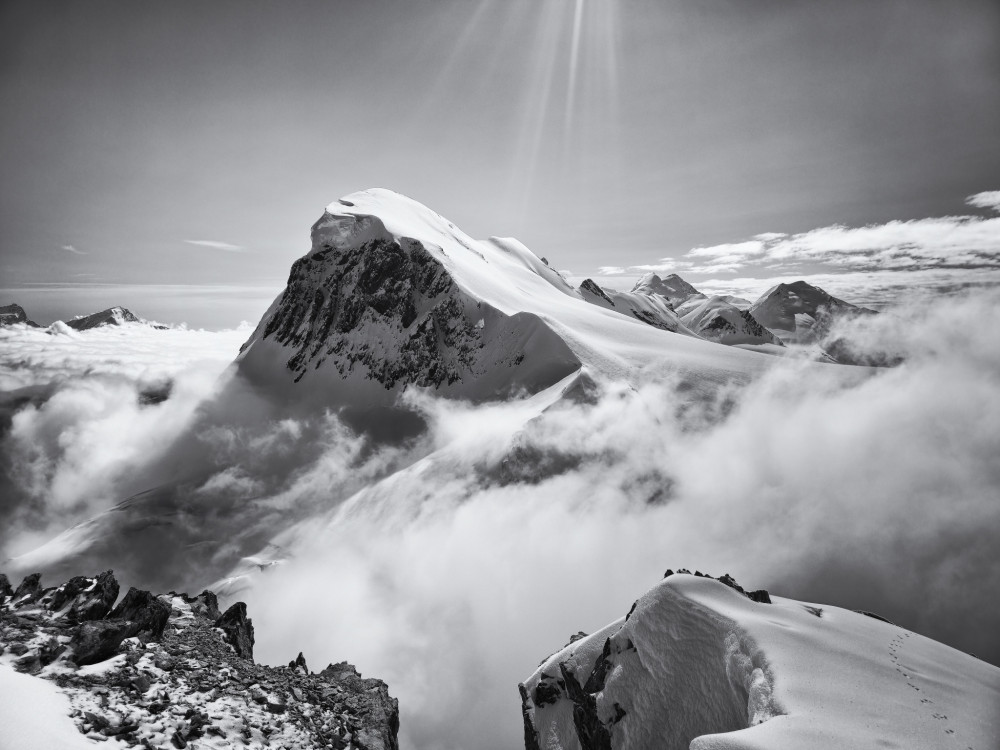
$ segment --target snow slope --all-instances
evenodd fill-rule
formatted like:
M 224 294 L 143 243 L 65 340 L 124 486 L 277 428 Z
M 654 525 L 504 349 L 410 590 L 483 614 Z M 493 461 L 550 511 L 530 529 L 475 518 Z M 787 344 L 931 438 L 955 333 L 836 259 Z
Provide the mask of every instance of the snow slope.
M 642 276 L 633 287 L 632 293 L 648 295 L 658 295 L 666 298 L 674 308 L 693 297 L 703 297 L 699 291 L 677 274 L 672 274 L 664 278 L 650 272 Z
M 473 240 L 448 220 L 415 201 L 386 189 L 356 192 L 330 205 L 312 230 L 312 250 L 293 265 L 288 286 L 269 309 L 237 359 L 239 372 L 262 390 L 284 400 L 315 400 L 327 405 L 390 404 L 407 384 L 433 388 L 440 394 L 480 401 L 544 389 L 585 364 L 597 375 L 629 380 L 645 367 L 668 365 L 717 380 L 747 374 L 765 367 L 767 358 L 755 353 L 731 350 L 668 331 L 586 302 L 559 274 L 514 239 Z
M 100 743 L 84 737 L 79 731 L 70 717 L 71 706 L 68 698 L 54 683 L 25 674 L 18 673 L 8 664 L 0 663 L 0 750 L 91 750 L 96 747 L 119 748 L 125 746 L 115 741 Z
M 545 660 L 522 687 L 527 747 L 570 750 L 578 748 L 686 748 L 708 750 L 877 747 L 918 749 L 947 748 L 986 750 L 1000 746 L 1000 670 L 976 658 L 873 617 L 843 609 L 773 597 L 771 603 L 758 603 L 714 579 L 672 574 L 637 601 L 629 615 L 569 645 Z
M 704 338 L 728 345 L 745 344 L 755 345 L 762 344 L 781 344 L 780 339 L 762 325 L 747 310 L 741 310 L 721 296 L 715 296 L 701 301 L 691 300 L 685 305 L 689 310 L 681 316 L 681 322 L 698 335 Z
M 696 335 L 684 325 L 665 297 L 658 294 L 648 294 L 636 292 L 625 292 L 600 287 L 591 279 L 586 279 L 578 288 L 583 299 L 591 303 L 633 318 L 663 330 L 690 336 Z

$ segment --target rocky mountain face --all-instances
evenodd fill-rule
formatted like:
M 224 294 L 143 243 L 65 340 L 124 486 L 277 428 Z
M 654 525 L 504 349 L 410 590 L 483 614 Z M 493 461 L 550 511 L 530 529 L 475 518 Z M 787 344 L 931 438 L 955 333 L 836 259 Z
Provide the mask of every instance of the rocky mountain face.
M 421 240 L 392 234 L 377 216 L 327 213 L 312 228 L 312 250 L 293 264 L 286 287 L 243 348 L 238 361 L 241 372 L 251 380 L 280 390 L 303 381 L 323 388 L 326 403 L 352 403 L 361 392 L 365 403 L 391 403 L 397 391 L 407 384 L 472 398 L 495 398 L 522 388 L 530 392 L 553 383 L 579 367 L 579 361 L 562 341 L 536 316 L 522 312 L 506 313 L 463 289 L 438 257 Z
M 36 323 L 29 319 L 24 309 L 19 304 L 10 304 L 5 306 L 0 306 L 0 326 L 12 325 L 22 323 L 32 327 L 41 327 Z
M 140 319 L 127 309 L 119 306 L 115 306 L 89 315 L 76 318 L 66 322 L 68 326 L 76 330 L 81 331 L 111 325 L 121 325 L 127 323 L 140 323 Z
M 270 667 L 253 663 L 254 628 L 241 601 L 220 613 L 216 596 L 208 590 L 196 596 L 172 593 L 158 596 L 131 588 L 116 606 L 120 588 L 111 570 L 93 577 L 75 577 L 58 587 L 42 588 L 38 574 L 27 576 L 16 589 L 0 574 L 0 663 L 54 682 L 69 699 L 73 719 L 82 734 L 99 741 L 114 739 L 128 747 L 161 748 L 356 748 L 360 750 L 397 750 L 398 704 L 382 681 L 363 677 L 346 661 L 312 674 L 301 652 L 288 666 Z
M 749 312 L 758 321 L 788 343 L 807 343 L 820 340 L 829 330 L 834 319 L 847 315 L 875 314 L 872 310 L 854 305 L 831 295 L 819 288 L 802 281 L 778 284 L 767 291 L 752 305 Z

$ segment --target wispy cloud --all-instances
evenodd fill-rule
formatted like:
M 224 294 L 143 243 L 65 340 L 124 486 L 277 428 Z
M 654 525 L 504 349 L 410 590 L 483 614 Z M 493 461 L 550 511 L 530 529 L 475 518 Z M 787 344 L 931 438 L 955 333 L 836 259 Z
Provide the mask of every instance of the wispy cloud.
M 210 240 L 196 240 L 186 239 L 184 242 L 191 245 L 230 252 L 242 252 L 246 251 L 246 247 L 225 242 Z
M 969 205 L 980 208 L 990 209 L 1000 212 L 1000 190 L 996 191 L 984 191 L 967 197 L 966 202 Z
M 61 245 L 61 249 L 68 252 L 79 255 L 87 255 L 88 253 L 79 249 L 71 244 L 65 244 Z
M 613 273 L 602 268 L 601 275 L 619 275 L 652 271 L 656 273 L 681 270 L 696 274 L 735 273 L 772 273 L 777 269 L 790 273 L 814 273 L 819 269 L 835 272 L 909 272 L 934 269 L 1000 269 L 1000 218 L 964 215 L 926 218 L 906 221 L 897 220 L 860 227 L 833 225 L 794 234 L 767 232 L 742 241 L 693 248 L 678 258 L 661 258 L 657 263 L 614 268 Z M 972 206 L 1000 211 L 1000 191 L 988 191 L 969 196 L 965 202 Z

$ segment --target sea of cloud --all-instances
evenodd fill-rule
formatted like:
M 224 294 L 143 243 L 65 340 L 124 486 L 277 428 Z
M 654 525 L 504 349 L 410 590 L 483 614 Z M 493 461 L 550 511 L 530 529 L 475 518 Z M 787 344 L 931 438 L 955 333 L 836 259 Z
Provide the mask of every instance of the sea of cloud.
M 898 308 L 875 319 L 858 319 L 835 335 L 850 335 L 858 348 L 906 356 L 903 365 L 870 373 L 788 359 L 750 386 L 720 389 L 715 398 L 691 404 L 690 389 L 670 378 L 633 387 L 605 383 L 597 399 L 561 405 L 524 424 L 510 407 L 479 408 L 421 400 L 438 441 L 436 453 L 353 496 L 295 543 L 295 558 L 262 578 L 247 596 L 259 627 L 259 652 L 277 663 L 302 650 L 318 665 L 346 658 L 387 681 L 402 701 L 404 743 L 415 748 L 516 747 L 520 734 L 516 683 L 579 629 L 590 632 L 622 614 L 670 566 L 731 573 L 745 584 L 795 598 L 873 611 L 920 632 L 1000 663 L 996 638 L 1000 616 L 989 600 L 1000 583 L 1000 505 L 1000 295 L 981 292 L 928 305 Z
M 199 456 L 212 455 L 195 491 L 209 503 L 235 498 L 270 508 L 278 559 L 241 592 L 257 627 L 257 655 L 269 664 L 286 662 L 302 650 L 314 670 L 344 658 L 388 682 L 401 703 L 404 748 L 501 748 L 520 744 L 518 682 L 578 630 L 591 631 L 620 616 L 669 566 L 732 574 L 747 587 L 766 587 L 778 595 L 878 612 L 899 624 L 1000 663 L 1000 611 L 990 603 L 1000 584 L 1000 462 L 1000 292 L 974 289 L 958 295 L 900 305 L 878 316 L 853 320 L 834 332 L 862 350 L 904 357 L 900 366 L 870 371 L 785 358 L 749 384 L 722 386 L 711 396 L 668 374 L 638 383 L 599 383 L 547 408 L 543 401 L 473 406 L 411 392 L 407 403 L 426 418 L 429 433 L 416 444 L 379 449 L 352 433 L 332 415 L 262 417 L 259 425 L 239 402 L 206 417 L 205 402 L 219 388 L 222 357 L 202 368 L 199 354 L 169 373 L 175 389 L 161 405 L 135 405 L 145 383 L 156 380 L 159 365 L 103 368 L 76 349 L 62 358 L 33 352 L 28 341 L 14 360 L 35 363 L 20 369 L 65 374 L 40 402 L 13 407 L 3 452 L 36 467 L 11 477 L 46 528 L 114 502 L 116 489 L 168 446 L 171 435 L 196 433 Z M 20 368 L 5 358 L 3 378 Z M 172 348 L 186 349 L 180 333 Z M 8 543 L 25 545 L 23 533 Z
M 190 423 L 199 404 L 219 386 L 222 375 L 251 331 L 246 327 L 222 331 L 191 330 L 184 328 L 157 329 L 139 324 L 77 332 L 58 324 L 50 329 L 15 325 L 0 330 L 0 557 L 22 552 L 64 528 L 104 510 L 121 499 L 121 483 L 157 457 Z

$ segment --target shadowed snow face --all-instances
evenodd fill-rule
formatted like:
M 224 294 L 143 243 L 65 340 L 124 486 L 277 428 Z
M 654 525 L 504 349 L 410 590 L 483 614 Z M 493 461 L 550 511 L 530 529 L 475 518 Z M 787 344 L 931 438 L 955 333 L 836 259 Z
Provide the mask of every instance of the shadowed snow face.
M 331 417 L 259 424 L 243 414 L 243 424 L 198 428 L 199 445 L 212 445 L 213 459 L 197 491 L 207 499 L 253 497 L 279 511 L 308 507 L 310 521 L 279 536 L 292 555 L 242 593 L 256 622 L 260 658 L 284 663 L 302 649 L 314 669 L 347 658 L 367 674 L 384 678 L 401 702 L 403 741 L 415 748 L 516 747 L 521 731 L 516 684 L 580 628 L 589 632 L 620 616 L 670 566 L 731 573 L 744 585 L 795 598 L 871 610 L 914 630 L 1000 662 L 995 639 L 1000 616 L 988 603 L 1000 583 L 1000 560 L 993 548 L 1000 526 L 1000 302 L 996 293 L 982 293 L 853 321 L 849 333 L 859 346 L 905 355 L 904 365 L 871 373 L 781 359 L 758 381 L 694 400 L 692 385 L 661 376 L 636 389 L 607 383 L 591 398 L 558 405 L 526 424 L 534 412 L 524 403 L 476 407 L 411 393 L 411 406 L 423 412 L 431 430 L 420 446 L 378 452 L 367 449 Z M 45 464 L 50 475 L 85 463 L 94 442 L 72 428 L 84 419 L 52 410 L 47 429 L 60 447 Z M 13 419 L 36 419 L 61 395 L 79 386 L 65 382 L 44 406 L 17 409 Z M 42 432 L 11 431 L 4 438 L 4 451 L 35 444 Z M 37 510 L 64 519 L 66 506 L 44 493 L 34 495 Z M 140 435 L 149 432 L 137 407 L 120 418 Z M 107 479 L 79 472 L 75 485 L 82 495 Z

